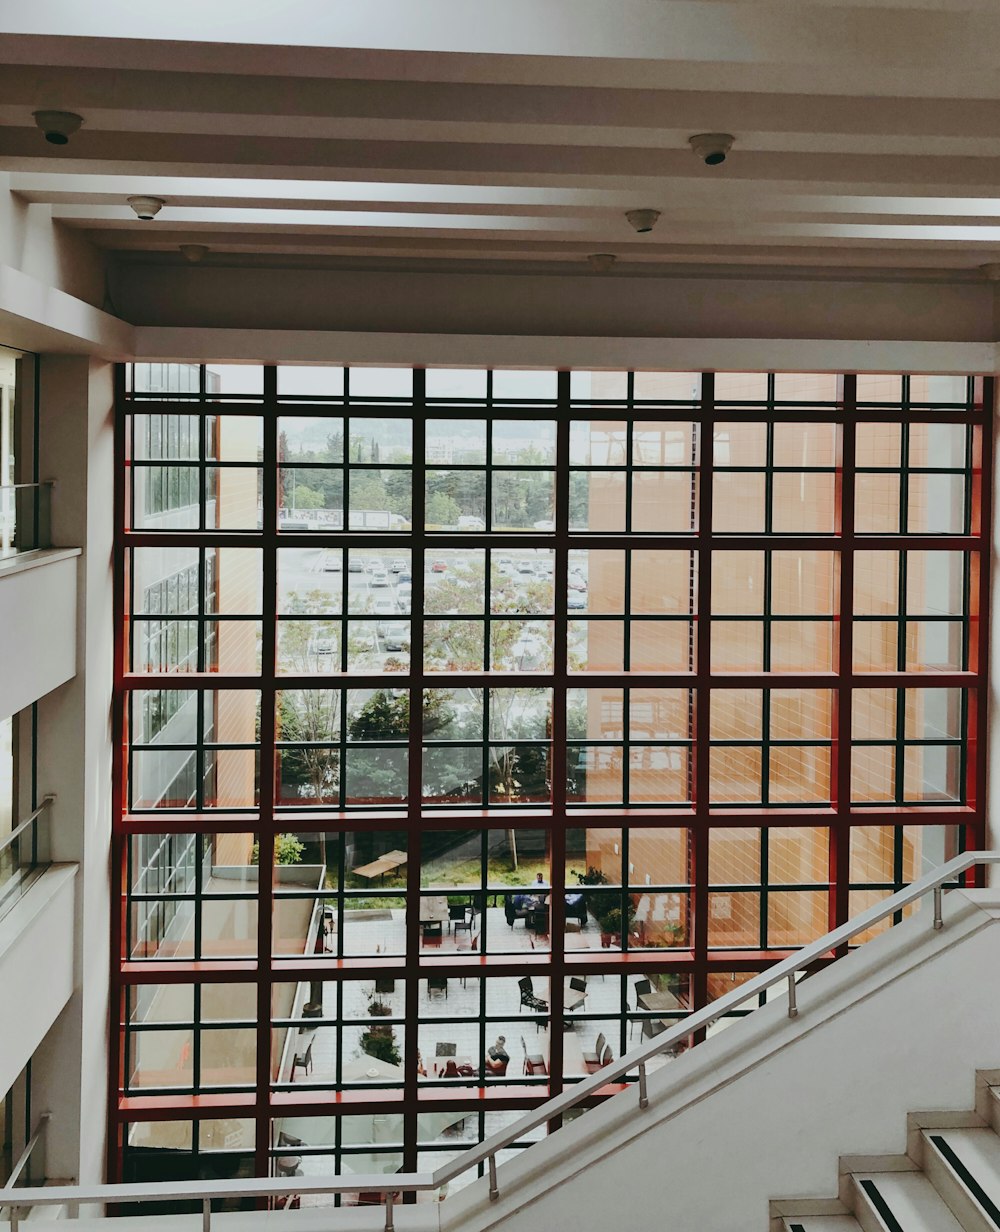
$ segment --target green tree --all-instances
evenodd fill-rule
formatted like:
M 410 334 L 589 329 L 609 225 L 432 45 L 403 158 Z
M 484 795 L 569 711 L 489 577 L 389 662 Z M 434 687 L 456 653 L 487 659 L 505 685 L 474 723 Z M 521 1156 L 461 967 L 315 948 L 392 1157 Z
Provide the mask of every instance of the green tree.
M 325 507 L 325 501 L 322 493 L 301 483 L 296 483 L 292 490 L 291 498 L 294 502 L 294 508 L 301 510 L 321 509 Z
M 434 526 L 452 526 L 456 524 L 461 513 L 461 509 L 457 501 L 445 493 L 437 492 L 430 495 L 427 500 L 425 510 L 425 519 L 428 524 Z
M 350 501 L 352 510 L 387 510 L 387 490 L 380 473 L 371 471 L 353 471 L 350 478 Z

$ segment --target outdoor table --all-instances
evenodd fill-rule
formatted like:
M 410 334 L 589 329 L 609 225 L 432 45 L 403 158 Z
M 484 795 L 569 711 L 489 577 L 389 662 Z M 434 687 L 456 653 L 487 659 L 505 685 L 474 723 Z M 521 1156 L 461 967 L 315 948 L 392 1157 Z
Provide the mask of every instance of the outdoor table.
M 639 995 L 637 1000 L 638 1008 L 649 1011 L 671 1011 L 683 1009 L 676 995 L 668 991 L 658 991 Z
M 404 851 L 394 850 L 363 866 L 355 867 L 352 871 L 356 874 L 370 880 L 394 870 L 407 862 L 407 856 Z
M 586 990 L 577 989 L 571 986 L 569 978 L 566 978 L 564 982 L 564 1010 L 569 1011 L 579 1008 L 585 1001 L 587 994 Z
M 404 1072 L 402 1067 L 379 1059 L 375 1057 L 365 1055 L 344 1064 L 342 1072 L 343 1081 L 386 1080 L 403 1080 Z
M 419 919 L 421 929 L 424 934 L 431 932 L 439 933 L 443 924 L 449 920 L 449 908 L 446 896 L 421 897 Z

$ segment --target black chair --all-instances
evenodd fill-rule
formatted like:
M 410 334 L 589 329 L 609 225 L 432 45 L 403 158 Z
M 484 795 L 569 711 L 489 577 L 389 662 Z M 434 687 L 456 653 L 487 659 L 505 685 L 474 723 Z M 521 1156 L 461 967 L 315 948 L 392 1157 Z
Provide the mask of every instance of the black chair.
M 310 1037 L 305 1047 L 303 1052 L 296 1051 L 293 1061 L 291 1071 L 291 1080 L 294 1081 L 296 1068 L 303 1068 L 307 1077 L 311 1072 L 313 1067 L 312 1052 L 314 1032 L 309 1034 Z M 297 1047 L 301 1047 L 300 1043 Z
M 636 1001 L 635 1008 L 636 1012 L 642 1012 L 642 1007 L 640 1003 L 642 997 L 648 994 L 652 991 L 652 986 L 650 980 L 646 979 L 640 979 L 635 982 L 635 991 Z M 645 1035 L 645 1021 L 635 1018 L 630 1022 L 629 1029 L 629 1038 L 631 1039 L 636 1025 L 642 1022 L 643 1026 L 643 1038 Z
M 429 976 L 427 980 L 427 986 L 428 998 L 435 993 L 443 993 L 446 999 L 448 996 L 448 978 L 441 976 Z
M 549 1006 L 546 1001 L 534 995 L 532 977 L 526 976 L 517 981 L 520 991 L 520 1008 L 526 1007 L 535 1012 L 548 1013 Z
M 453 931 L 457 935 L 457 931 L 464 930 L 469 932 L 471 938 L 475 916 L 474 908 L 470 905 L 449 905 L 449 918 Z

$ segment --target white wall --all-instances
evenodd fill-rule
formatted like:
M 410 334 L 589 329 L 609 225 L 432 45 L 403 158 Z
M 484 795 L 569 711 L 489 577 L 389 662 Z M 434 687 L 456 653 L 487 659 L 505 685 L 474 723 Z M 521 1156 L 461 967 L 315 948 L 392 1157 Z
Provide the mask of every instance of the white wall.
M 0 715 L 10 715 L 25 708 L 72 677 L 76 670 L 76 620 L 77 556 L 55 551 L 0 562 L 0 664 Z
M 0 921 L 0 1031 L 0 1091 L 6 1092 L 35 1053 L 73 991 L 74 886 L 77 869 L 73 866 L 54 866 L 45 871 Z M 43 1108 L 33 1105 L 34 1120 Z
M 0 264 L 8 266 L 97 307 L 102 307 L 105 292 L 104 257 L 87 239 L 52 220 L 52 205 L 29 202 L 10 192 L 10 173 L 0 172 Z

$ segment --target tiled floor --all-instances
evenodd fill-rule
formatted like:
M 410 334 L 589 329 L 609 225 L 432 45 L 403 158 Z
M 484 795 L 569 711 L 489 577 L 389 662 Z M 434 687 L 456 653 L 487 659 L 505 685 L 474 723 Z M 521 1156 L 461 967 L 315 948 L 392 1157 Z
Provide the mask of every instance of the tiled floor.
M 512 927 L 507 922 L 504 909 L 500 907 L 487 907 L 485 913 L 478 913 L 472 930 L 453 931 L 448 921 L 442 925 L 440 937 L 425 930 L 421 942 L 421 953 L 452 954 L 466 952 L 513 953 L 551 950 L 552 938 L 528 928 L 525 920 L 517 919 Z M 349 956 L 404 955 L 406 946 L 405 909 L 393 907 L 385 910 L 346 910 L 344 921 L 344 953 Z M 576 921 L 571 921 L 565 933 L 565 951 L 602 949 L 602 934 L 593 917 L 589 917 L 586 926 L 581 929 L 575 927 Z M 331 937 L 331 942 L 335 950 L 335 937 Z

